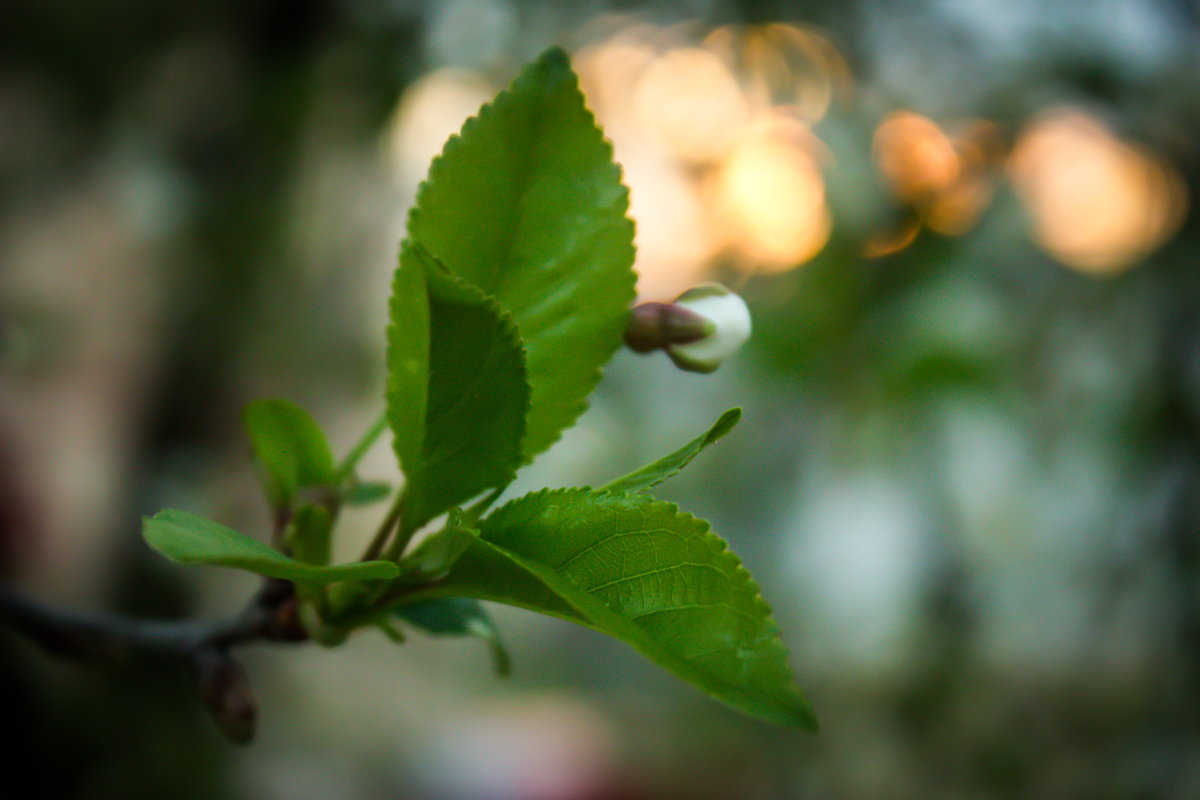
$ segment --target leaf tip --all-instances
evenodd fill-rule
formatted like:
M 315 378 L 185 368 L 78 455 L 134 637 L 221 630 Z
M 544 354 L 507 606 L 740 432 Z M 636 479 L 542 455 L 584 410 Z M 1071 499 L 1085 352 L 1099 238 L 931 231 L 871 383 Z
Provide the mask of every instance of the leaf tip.
M 711 431 L 708 441 L 711 443 L 722 437 L 730 431 L 740 422 L 743 412 L 742 407 L 734 407 L 723 413 Z
M 794 716 L 795 722 L 795 726 L 800 728 L 807 732 L 815 735 L 820 733 L 820 725 L 816 716 L 807 702 L 803 697 L 799 697 Z
M 538 59 L 538 65 L 553 70 L 570 69 L 570 58 L 566 51 L 560 46 L 556 45 L 545 50 Z
M 501 678 L 508 678 L 512 676 L 512 664 L 511 657 L 504 645 L 497 640 L 492 646 L 491 655 L 493 663 L 493 669 L 496 675 Z

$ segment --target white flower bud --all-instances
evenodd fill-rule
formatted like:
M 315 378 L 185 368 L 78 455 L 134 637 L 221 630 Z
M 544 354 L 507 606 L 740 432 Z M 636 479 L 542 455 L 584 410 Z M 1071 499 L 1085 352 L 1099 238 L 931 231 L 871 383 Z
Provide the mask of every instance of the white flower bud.
M 751 332 L 751 317 L 747 306 L 741 297 L 719 284 L 707 283 L 693 288 L 684 293 L 673 304 L 705 320 L 710 326 L 710 332 L 694 341 L 670 344 L 665 349 L 678 367 L 685 370 L 708 373 L 714 371 L 747 341 Z

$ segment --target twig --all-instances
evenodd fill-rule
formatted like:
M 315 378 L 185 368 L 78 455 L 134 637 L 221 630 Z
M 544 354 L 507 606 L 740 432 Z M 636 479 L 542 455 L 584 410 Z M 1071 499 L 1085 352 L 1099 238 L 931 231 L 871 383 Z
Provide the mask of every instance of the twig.
M 361 560 L 367 561 L 376 559 L 381 555 L 394 529 L 402 522 L 404 495 L 402 494 L 397 496 L 387 514 L 381 522 L 380 526 L 365 550 Z
M 248 742 L 253 736 L 256 708 L 245 673 L 229 651 L 234 647 L 258 641 L 295 642 L 309 638 L 298 620 L 296 598 L 290 582 L 269 579 L 241 613 L 231 618 L 211 621 L 152 621 L 113 616 L 99 616 L 53 607 L 28 597 L 4 585 L 0 585 L 0 624 L 8 625 L 52 655 L 86 663 L 125 663 L 139 657 L 166 659 L 190 668 L 196 680 L 199 694 L 224 734 L 238 743 Z

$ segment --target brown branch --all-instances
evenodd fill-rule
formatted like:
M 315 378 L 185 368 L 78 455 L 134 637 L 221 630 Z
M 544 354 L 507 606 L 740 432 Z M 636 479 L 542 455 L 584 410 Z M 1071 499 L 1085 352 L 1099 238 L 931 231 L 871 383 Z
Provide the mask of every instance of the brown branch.
M 8 625 L 52 655 L 84 663 L 125 663 L 135 658 L 165 659 L 189 668 L 197 682 L 198 693 L 224 734 L 235 742 L 246 743 L 253 737 L 256 708 L 245 673 L 229 652 L 233 647 L 256 642 L 299 642 L 308 638 L 297 616 L 297 601 L 292 585 L 286 581 L 268 580 L 240 614 L 228 619 L 209 621 L 152 621 L 113 616 L 99 616 L 53 607 L 30 598 L 6 586 L 0 584 L 0 624 Z

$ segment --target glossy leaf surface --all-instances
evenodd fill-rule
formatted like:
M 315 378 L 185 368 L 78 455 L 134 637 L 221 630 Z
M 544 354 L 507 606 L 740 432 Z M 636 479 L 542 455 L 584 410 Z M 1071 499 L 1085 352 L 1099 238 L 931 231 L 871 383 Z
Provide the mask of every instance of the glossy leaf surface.
M 521 343 L 510 315 L 483 293 L 449 274 L 420 245 L 404 244 L 394 284 L 389 332 L 387 410 L 396 450 L 406 477 L 404 522 L 411 531 L 452 506 L 464 502 L 483 490 L 509 482 L 521 462 L 521 444 L 529 395 Z
M 735 556 L 705 522 L 643 495 L 616 494 L 583 489 L 538 492 L 507 504 L 481 523 L 481 536 L 461 558 L 438 592 L 507 603 L 576 621 L 623 640 L 655 662 L 719 700 L 771 722 L 815 728 L 815 720 L 791 676 L 786 652 L 759 588 Z
M 514 317 L 525 345 L 532 398 L 523 448 L 526 461 L 550 446 L 586 407 L 586 399 L 600 378 L 600 370 L 621 343 L 634 293 L 633 225 L 626 215 L 628 195 L 608 144 L 587 108 L 566 54 L 555 48 L 527 67 L 510 87 L 465 124 L 433 164 L 409 219 L 409 236 L 424 245 L 454 273 L 498 300 Z

